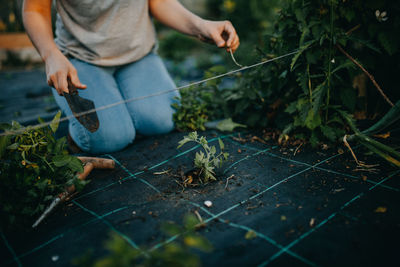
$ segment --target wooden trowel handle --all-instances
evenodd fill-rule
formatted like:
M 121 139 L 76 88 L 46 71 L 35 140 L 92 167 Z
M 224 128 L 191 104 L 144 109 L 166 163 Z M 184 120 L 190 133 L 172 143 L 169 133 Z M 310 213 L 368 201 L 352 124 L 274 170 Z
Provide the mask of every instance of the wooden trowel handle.
M 77 157 L 84 163 L 92 163 L 95 169 L 113 169 L 115 168 L 115 164 L 114 160 L 110 159 L 101 158 L 95 157 Z

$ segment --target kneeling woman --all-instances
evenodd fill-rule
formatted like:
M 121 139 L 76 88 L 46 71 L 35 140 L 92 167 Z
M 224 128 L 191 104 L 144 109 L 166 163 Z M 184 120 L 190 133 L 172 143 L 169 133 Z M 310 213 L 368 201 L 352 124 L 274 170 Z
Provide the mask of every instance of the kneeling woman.
M 231 48 L 234 52 L 239 47 L 239 39 L 230 21 L 213 21 L 205 20 L 188 11 L 176 0 L 56 0 L 57 17 L 55 41 L 53 37 L 51 22 L 51 8 L 52 0 L 25 0 L 23 11 L 24 25 L 32 41 L 45 62 L 48 85 L 53 87 L 56 101 L 66 115 L 71 117 L 72 113 L 63 95 L 68 89 L 69 80 L 77 89 L 82 89 L 79 94 L 84 98 L 92 100 L 97 108 L 130 99 L 140 97 L 175 88 L 172 80 L 155 50 L 156 38 L 151 16 L 168 26 L 188 35 L 195 36 L 204 41 L 212 41 L 219 47 Z M 117 151 L 132 143 L 136 134 L 151 135 L 167 133 L 174 128 L 172 119 L 173 111 L 171 104 L 178 93 L 174 92 L 114 106 L 97 112 L 100 124 L 99 129 L 92 134 L 73 117 L 69 122 L 69 134 L 81 150 L 92 153 L 101 153 Z

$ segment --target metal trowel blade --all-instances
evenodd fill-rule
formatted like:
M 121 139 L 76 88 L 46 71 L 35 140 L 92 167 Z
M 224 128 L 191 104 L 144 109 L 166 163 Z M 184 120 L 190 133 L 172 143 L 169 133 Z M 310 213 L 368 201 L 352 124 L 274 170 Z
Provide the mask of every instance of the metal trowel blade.
M 67 101 L 72 112 L 75 118 L 87 129 L 92 133 L 98 130 L 99 126 L 99 122 L 97 114 L 95 110 L 95 106 L 93 101 L 80 97 L 76 89 L 75 90 L 70 90 L 70 93 L 64 93 L 64 96 Z

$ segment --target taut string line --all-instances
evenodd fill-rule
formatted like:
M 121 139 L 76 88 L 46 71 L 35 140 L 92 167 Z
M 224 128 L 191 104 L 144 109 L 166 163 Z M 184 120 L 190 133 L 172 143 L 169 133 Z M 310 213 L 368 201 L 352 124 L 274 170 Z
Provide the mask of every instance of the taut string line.
M 297 53 L 300 50 L 296 50 L 291 52 L 271 59 L 265 60 L 255 64 L 247 66 L 243 66 L 238 69 L 234 70 L 221 74 L 205 79 L 198 81 L 185 85 L 180 86 L 173 89 L 162 91 L 152 94 L 144 96 L 132 98 L 116 102 L 111 104 L 105 105 L 100 107 L 76 114 L 77 117 L 85 115 L 110 108 L 119 105 L 148 98 L 157 96 L 184 89 L 193 86 L 208 82 L 209 81 L 221 78 L 246 70 L 269 63 L 289 56 Z M 19 134 L 24 132 L 27 130 L 39 129 L 50 125 L 53 122 L 46 122 L 31 126 L 25 127 L 15 131 L 6 131 L 0 134 L 0 136 L 6 136 Z M 66 121 L 74 117 L 74 115 L 70 115 L 59 119 L 58 122 Z M 235 64 L 240 65 L 234 60 Z M 231 55 L 233 59 L 233 55 L 231 54 Z

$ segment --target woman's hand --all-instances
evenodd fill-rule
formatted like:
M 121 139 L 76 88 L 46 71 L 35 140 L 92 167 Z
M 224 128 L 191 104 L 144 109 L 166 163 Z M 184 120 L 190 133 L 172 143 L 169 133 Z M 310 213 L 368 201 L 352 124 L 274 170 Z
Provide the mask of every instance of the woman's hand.
M 240 44 L 239 38 L 237 34 L 235 29 L 230 21 L 216 21 L 202 20 L 199 26 L 200 33 L 197 37 L 202 41 L 210 43 L 210 42 L 214 43 L 219 47 L 226 47 L 228 52 L 231 48 L 233 53 L 236 51 Z
M 85 89 L 86 85 L 82 84 L 79 79 L 77 72 L 74 66 L 70 62 L 59 50 L 55 50 L 45 59 L 47 80 L 48 84 L 56 89 L 59 95 L 63 95 L 64 92 L 69 93 L 68 86 L 68 78 L 72 84 L 78 89 Z
M 149 5 L 150 11 L 153 16 L 162 23 L 185 34 L 196 36 L 202 41 L 214 43 L 219 47 L 226 47 L 228 52 L 231 48 L 233 52 L 239 47 L 239 38 L 231 22 L 227 21 L 211 21 L 202 19 L 189 11 L 177 0 L 150 0 Z
M 23 20 L 25 29 L 42 58 L 45 62 L 46 66 L 47 81 L 49 85 L 55 88 L 61 96 L 64 92 L 68 92 L 68 79 L 77 89 L 84 89 L 87 87 L 80 83 L 76 70 L 66 57 L 61 52 L 57 47 L 53 39 L 53 36 L 51 24 L 51 12 L 52 0 L 24 0 L 23 11 Z

